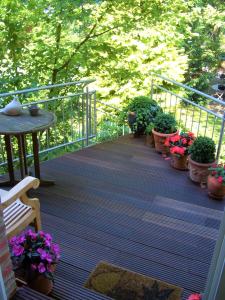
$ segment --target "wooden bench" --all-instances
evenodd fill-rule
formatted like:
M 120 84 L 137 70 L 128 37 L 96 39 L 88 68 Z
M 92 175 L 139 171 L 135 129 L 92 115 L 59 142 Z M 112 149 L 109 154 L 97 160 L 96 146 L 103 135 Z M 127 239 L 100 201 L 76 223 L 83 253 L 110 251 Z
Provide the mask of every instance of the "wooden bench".
M 42 230 L 41 229 L 40 206 L 39 199 L 35 198 L 29 198 L 26 192 L 32 188 L 35 189 L 39 186 L 39 179 L 30 176 L 26 177 L 9 191 L 7 191 L 0 189 L 1 204 L 3 209 L 3 215 L 6 228 L 6 234 L 8 238 L 18 234 L 22 231 L 29 225 L 33 222 L 36 231 Z

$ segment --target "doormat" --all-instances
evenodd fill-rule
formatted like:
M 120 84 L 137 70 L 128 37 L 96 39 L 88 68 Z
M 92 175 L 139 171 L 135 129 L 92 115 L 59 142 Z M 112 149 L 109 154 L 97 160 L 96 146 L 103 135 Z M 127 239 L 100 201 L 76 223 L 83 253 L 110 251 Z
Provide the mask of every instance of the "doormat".
M 84 286 L 87 288 L 95 291 L 117 300 L 180 300 L 181 298 L 183 289 L 174 285 L 169 284 L 165 282 L 130 271 L 108 263 L 106 262 L 100 262 L 96 267 L 89 277 L 87 281 Z

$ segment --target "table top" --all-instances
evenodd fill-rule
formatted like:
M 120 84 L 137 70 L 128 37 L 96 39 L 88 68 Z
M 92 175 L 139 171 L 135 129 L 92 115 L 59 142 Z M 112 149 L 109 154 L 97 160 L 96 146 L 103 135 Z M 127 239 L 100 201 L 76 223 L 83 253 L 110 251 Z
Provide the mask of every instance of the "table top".
M 40 110 L 39 111 L 37 116 L 31 116 L 28 110 L 29 109 L 23 109 L 21 114 L 17 116 L 11 116 L 7 115 L 2 112 L 0 112 L 0 134 L 9 135 L 16 135 L 20 134 L 31 133 L 44 130 L 44 129 L 48 128 L 56 122 L 56 116 L 51 112 Z
M 212 85 L 212 89 L 217 92 L 221 93 L 221 94 L 225 93 L 225 90 L 222 90 L 218 88 L 218 85 L 220 84 L 214 84 L 216 85 Z

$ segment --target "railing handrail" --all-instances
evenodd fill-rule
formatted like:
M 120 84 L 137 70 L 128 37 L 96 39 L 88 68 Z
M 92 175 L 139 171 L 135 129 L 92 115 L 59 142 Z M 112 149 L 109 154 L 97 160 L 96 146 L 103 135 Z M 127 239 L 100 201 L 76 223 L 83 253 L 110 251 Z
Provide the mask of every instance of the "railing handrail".
M 56 88 L 59 87 L 63 87 L 77 85 L 77 86 L 82 85 L 84 87 L 89 84 L 96 81 L 95 79 L 90 79 L 86 80 L 83 80 L 71 82 L 64 83 L 51 85 L 42 86 L 34 88 L 32 88 L 10 92 L 0 94 L 0 98 L 3 97 L 11 96 L 20 94 L 24 94 L 28 93 L 35 92 L 43 90 Z
M 217 99 L 218 98 L 216 98 L 205 93 L 190 87 L 184 84 L 178 82 L 169 78 L 163 76 L 159 74 L 152 72 L 151 71 L 151 75 L 154 76 L 158 77 L 164 80 L 169 82 L 186 89 L 191 91 L 197 94 L 205 97 L 218 103 L 219 104 L 220 104 L 225 107 L 225 102 Z

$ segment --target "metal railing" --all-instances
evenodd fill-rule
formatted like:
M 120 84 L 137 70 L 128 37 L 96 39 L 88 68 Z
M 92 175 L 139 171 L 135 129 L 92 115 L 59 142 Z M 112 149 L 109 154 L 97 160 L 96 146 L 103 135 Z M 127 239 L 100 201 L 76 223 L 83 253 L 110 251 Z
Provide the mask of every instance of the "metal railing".
M 39 146 L 41 159 L 45 160 L 53 157 L 59 155 L 61 148 L 62 152 L 66 152 L 69 148 L 76 149 L 79 147 L 85 147 L 89 145 L 92 139 L 96 137 L 97 116 L 96 115 L 96 91 L 89 88 L 89 85 L 96 80 L 81 80 L 81 81 L 52 85 L 0 94 L 0 107 L 3 108 L 6 104 L 12 100 L 12 96 L 17 96 L 21 102 L 24 109 L 33 104 L 37 104 L 39 108 L 53 112 L 56 115 L 57 119 L 55 126 L 43 132 L 39 133 Z M 0 166 L 4 166 L 6 163 L 6 154 L 4 140 L 2 136 L 0 138 Z M 32 158 L 32 141 L 31 137 L 28 133 L 26 136 L 27 154 L 28 157 Z M 13 141 L 13 155 L 14 161 L 18 160 L 17 152 L 18 153 L 17 143 Z M 30 160 L 30 164 L 32 164 L 32 160 Z M 12 140 L 15 138 L 11 137 Z
M 217 147 L 216 160 L 225 159 L 225 137 L 224 133 L 225 125 L 225 102 L 214 97 L 206 94 L 190 87 L 160 75 L 152 73 L 151 88 L 151 97 L 158 102 L 164 111 L 172 113 L 177 119 L 180 129 L 192 131 L 197 136 L 207 136 L 213 139 Z M 193 101 L 193 99 L 201 100 L 200 103 L 195 103 L 198 101 Z

